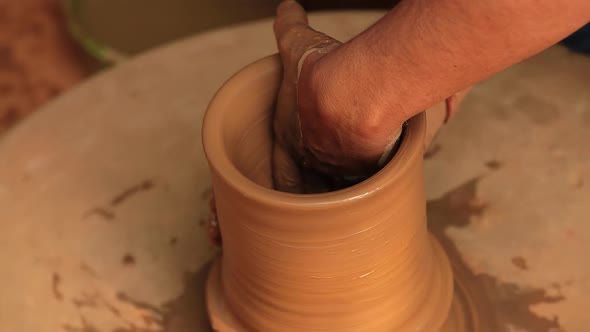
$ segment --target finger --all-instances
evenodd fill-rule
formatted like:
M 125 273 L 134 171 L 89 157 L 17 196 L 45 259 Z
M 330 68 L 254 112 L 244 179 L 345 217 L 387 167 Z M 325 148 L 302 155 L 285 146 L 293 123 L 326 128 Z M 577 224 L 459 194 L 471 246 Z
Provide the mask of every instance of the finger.
M 278 144 L 274 144 L 273 151 L 273 178 L 275 189 L 281 191 L 293 193 L 303 193 L 303 189 L 301 175 L 298 167 L 290 154 Z
M 279 5 L 277 9 L 277 15 L 275 20 L 274 29 L 276 37 L 279 40 L 283 38 L 289 30 L 295 27 L 300 26 L 307 26 L 308 24 L 307 14 L 301 5 L 297 1 L 293 0 L 286 0 Z

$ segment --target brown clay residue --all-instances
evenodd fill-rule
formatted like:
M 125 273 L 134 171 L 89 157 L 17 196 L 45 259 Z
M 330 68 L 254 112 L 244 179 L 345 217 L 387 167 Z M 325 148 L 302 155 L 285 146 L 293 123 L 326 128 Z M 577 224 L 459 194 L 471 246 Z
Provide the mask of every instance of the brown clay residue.
M 178 240 L 178 238 L 176 237 L 172 237 L 169 239 L 169 243 L 171 246 L 175 246 L 177 244 Z
M 53 273 L 52 278 L 52 291 L 55 299 L 59 301 L 63 301 L 63 295 L 61 291 L 60 292 L 61 276 L 57 273 Z
M 147 329 L 144 328 L 130 327 L 125 328 L 119 327 L 114 329 L 110 332 L 159 332 L 159 330 Z
M 103 207 L 96 207 L 84 213 L 84 218 L 87 218 L 91 216 L 96 216 L 109 221 L 114 219 L 115 218 L 115 214 L 111 211 Z
M 107 309 L 108 310 L 115 316 L 119 318 L 122 318 L 122 315 L 120 311 L 115 307 L 109 303 L 105 302 L 104 305 Z
M 124 293 L 117 293 L 117 299 L 122 302 L 126 303 L 132 306 L 141 311 L 146 311 L 154 315 L 142 315 L 142 318 L 145 324 L 149 326 L 159 326 L 157 331 L 161 331 L 161 327 L 163 324 L 163 317 L 164 313 L 162 309 L 151 304 L 144 302 L 136 300 Z M 155 331 L 150 329 L 141 329 L 134 326 L 124 328 L 119 328 L 114 331 L 137 332 L 150 332 Z
M 472 217 L 481 216 L 484 212 L 487 206 L 476 196 L 477 183 L 481 180 L 480 176 L 465 183 L 459 187 L 449 192 L 440 198 L 435 200 L 431 200 L 427 202 L 427 209 L 429 226 L 431 231 L 436 235 L 444 235 L 444 230 L 448 227 L 452 226 L 459 227 L 464 227 L 470 224 Z
M 132 255 L 128 253 L 124 255 L 122 259 L 122 264 L 126 266 L 130 266 L 135 265 L 136 261 L 135 257 Z
M 431 146 L 430 146 L 424 154 L 424 158 L 427 159 L 429 159 L 433 157 L 440 152 L 441 148 L 441 145 L 439 144 L 435 144 Z
M 129 304 L 135 307 L 135 308 L 151 312 L 157 315 L 158 316 L 163 316 L 163 310 L 151 304 L 133 299 L 128 295 L 124 293 L 120 292 L 116 294 L 116 296 L 119 301 Z
M 157 331 L 166 332 L 192 332 L 197 331 L 204 332 L 208 332 L 212 331 L 208 319 L 205 301 L 205 289 L 206 279 L 208 275 L 210 264 L 205 264 L 201 269 L 194 273 L 186 272 L 185 277 L 184 291 L 178 297 L 161 306 L 157 306 L 144 302 L 136 300 L 124 293 L 117 293 L 118 300 L 129 304 L 142 311 L 147 311 L 153 313 L 153 316 L 142 316 L 148 326 L 158 326 Z M 138 327 L 119 327 L 111 332 L 154 332 L 154 330 L 146 330 L 137 328 Z
M 531 311 L 531 307 L 538 304 L 555 303 L 564 300 L 563 296 L 550 296 L 545 289 L 525 288 L 515 284 L 504 282 L 493 276 L 482 273 L 474 273 L 463 260 L 461 255 L 453 241 L 446 235 L 445 230 L 449 227 L 465 227 L 471 222 L 473 217 L 479 216 L 485 212 L 485 205 L 477 197 L 477 184 L 481 178 L 475 178 L 442 196 L 441 198 L 429 201 L 427 205 L 429 227 L 444 247 L 451 261 L 458 286 L 474 300 L 474 310 L 477 314 L 481 325 L 480 332 L 508 332 L 515 328 L 528 331 L 543 332 L 551 332 L 559 329 L 559 318 L 548 319 L 537 315 Z
M 115 219 L 116 215 L 113 211 L 113 209 L 127 200 L 133 196 L 140 192 L 148 191 L 152 189 L 154 185 L 151 180 L 145 180 L 140 183 L 126 189 L 119 194 L 112 198 L 107 207 L 101 206 L 95 207 L 86 212 L 82 217 L 82 220 L 92 216 L 96 216 L 104 220 L 110 221 Z
M 80 327 L 76 327 L 72 325 L 68 324 L 64 324 L 62 325 L 62 329 L 67 332 L 102 332 L 95 327 L 89 324 L 87 320 L 82 316 L 80 317 L 81 321 L 81 325 Z
M 558 107 L 551 103 L 529 94 L 518 97 L 513 104 L 513 108 L 525 114 L 532 123 L 539 125 L 550 125 L 559 118 L 559 112 Z
M 524 257 L 520 256 L 516 256 L 511 259 L 514 266 L 522 270 L 528 270 L 528 265 Z
M 100 294 L 96 293 L 82 293 L 81 296 L 76 298 L 72 299 L 72 303 L 75 307 L 79 309 L 86 308 L 98 308 L 103 301 L 101 299 Z
M 556 303 L 564 300 L 566 298 L 562 295 L 558 295 L 554 296 L 548 295 L 546 290 L 542 289 L 523 289 L 516 285 L 508 283 L 503 283 L 501 289 L 504 293 L 497 294 L 496 299 L 502 307 L 501 315 L 504 321 L 509 322 L 514 326 L 522 328 L 526 328 L 532 331 L 554 331 L 560 327 L 559 322 L 559 318 L 556 316 L 551 319 L 541 318 L 531 313 L 530 307 L 539 304 L 545 304 Z M 497 279 L 492 281 L 497 285 Z
M 146 180 L 125 190 L 116 196 L 112 199 L 110 205 L 114 207 L 121 204 L 128 199 L 134 195 L 140 192 L 148 191 L 153 188 L 154 185 L 152 181 Z
M 123 294 L 118 294 L 118 299 L 123 302 L 143 311 L 149 311 L 146 313 L 140 313 L 142 320 L 148 328 L 137 326 L 134 322 L 129 320 L 121 311 L 99 292 L 83 292 L 81 295 L 73 299 L 72 303 L 79 312 L 84 312 L 84 309 L 105 310 L 112 314 L 119 322 L 124 324 L 126 327 L 120 327 L 109 331 L 132 332 L 152 332 L 161 331 L 162 319 L 158 309 L 150 305 L 135 301 Z M 83 315 L 81 315 L 81 327 L 71 324 L 62 325 L 62 328 L 66 331 L 84 332 L 95 331 L 93 326 L 88 323 Z
M 88 274 L 94 278 L 98 278 L 99 277 L 96 271 L 87 264 L 83 262 L 80 265 L 80 269 Z
M 502 163 L 500 161 L 496 160 L 490 160 L 485 163 L 485 166 L 491 170 L 497 170 L 501 168 L 502 167 Z

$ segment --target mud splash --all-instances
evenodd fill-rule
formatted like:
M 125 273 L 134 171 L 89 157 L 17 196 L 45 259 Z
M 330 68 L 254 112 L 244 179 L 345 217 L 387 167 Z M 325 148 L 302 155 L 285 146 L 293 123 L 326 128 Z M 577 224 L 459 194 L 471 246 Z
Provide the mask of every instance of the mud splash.
M 429 229 L 436 236 L 443 246 L 449 257 L 455 273 L 456 285 L 462 292 L 469 295 L 468 304 L 475 313 L 475 324 L 478 328 L 477 332 L 511 332 L 513 327 L 521 330 L 535 332 L 553 332 L 560 329 L 558 316 L 551 319 L 538 316 L 531 311 L 531 306 L 543 303 L 554 303 L 563 300 L 564 296 L 549 296 L 546 290 L 533 288 L 523 288 L 516 284 L 503 282 L 493 276 L 481 273 L 475 273 L 467 266 L 453 241 L 446 234 L 446 229 L 450 227 L 466 227 L 471 222 L 473 217 L 481 216 L 485 211 L 486 205 L 477 198 L 477 186 L 481 178 L 474 178 L 439 198 L 428 202 L 427 207 Z

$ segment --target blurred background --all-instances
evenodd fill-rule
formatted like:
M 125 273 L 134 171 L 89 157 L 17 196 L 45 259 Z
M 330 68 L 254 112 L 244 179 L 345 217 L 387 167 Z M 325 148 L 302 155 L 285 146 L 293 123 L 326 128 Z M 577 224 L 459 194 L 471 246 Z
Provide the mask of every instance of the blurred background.
M 203 31 L 241 22 L 272 16 L 279 0 L 49 0 L 0 0 L 0 136 L 17 123 L 45 103 L 97 72 L 153 47 Z M 393 7 L 397 0 L 301 0 L 308 11 L 339 9 L 378 8 L 387 9 Z M 564 41 L 566 45 L 577 51 L 590 52 L 590 25 Z

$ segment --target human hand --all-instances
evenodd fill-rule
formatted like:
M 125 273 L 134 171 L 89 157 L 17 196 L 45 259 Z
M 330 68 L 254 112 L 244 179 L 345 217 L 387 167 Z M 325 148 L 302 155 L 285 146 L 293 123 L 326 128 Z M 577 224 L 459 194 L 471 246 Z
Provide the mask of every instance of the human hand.
M 327 163 L 320 158 L 326 155 L 325 151 L 314 151 L 315 142 L 330 140 L 322 134 L 326 131 L 312 131 L 306 130 L 311 123 L 328 122 L 324 127 L 332 127 L 327 119 L 320 119 L 321 115 L 311 100 L 315 98 L 310 75 L 316 63 L 324 56 L 341 45 L 340 42 L 320 32 L 314 30 L 309 26 L 305 10 L 295 1 L 289 0 L 281 3 L 278 8 L 274 28 L 283 67 L 283 78 L 279 93 L 273 124 L 275 139 L 273 150 L 273 178 L 276 190 L 298 193 L 323 192 L 338 189 L 358 180 L 358 176 L 349 177 L 345 166 L 338 163 Z
M 342 95 L 328 93 L 325 88 L 327 82 L 332 86 L 345 83 L 323 73 L 321 63 L 340 51 L 344 57 L 350 56 L 349 50 L 338 41 L 309 27 L 305 10 L 294 0 L 286 0 L 278 8 L 274 28 L 283 67 L 283 76 L 273 121 L 274 140 L 272 163 L 274 185 L 277 190 L 295 193 L 310 193 L 336 190 L 364 180 L 385 164 L 397 149 L 402 130 L 401 121 L 392 127 L 379 122 L 382 128 L 374 128 L 376 121 L 366 123 L 358 120 L 365 116 L 366 109 L 353 109 L 350 103 L 342 102 Z M 426 146 L 459 103 L 459 96 L 452 96 L 442 105 L 437 105 L 426 111 L 427 129 Z M 392 110 L 384 107 L 383 114 Z M 356 101 L 365 97 L 357 96 Z
M 322 55 L 341 45 L 338 41 L 309 27 L 306 12 L 296 1 L 289 0 L 281 3 L 278 8 L 274 28 L 276 38 L 283 67 L 283 77 L 273 121 L 273 127 L 275 138 L 273 150 L 273 180 L 277 190 L 295 193 L 300 193 L 312 191 L 325 191 L 330 188 L 320 188 L 326 186 L 325 181 L 321 181 L 321 176 L 306 164 L 306 149 L 304 145 L 301 125 L 300 108 L 298 101 L 298 87 L 302 66 L 311 67 Z M 310 182 L 315 182 L 315 188 L 306 188 Z

